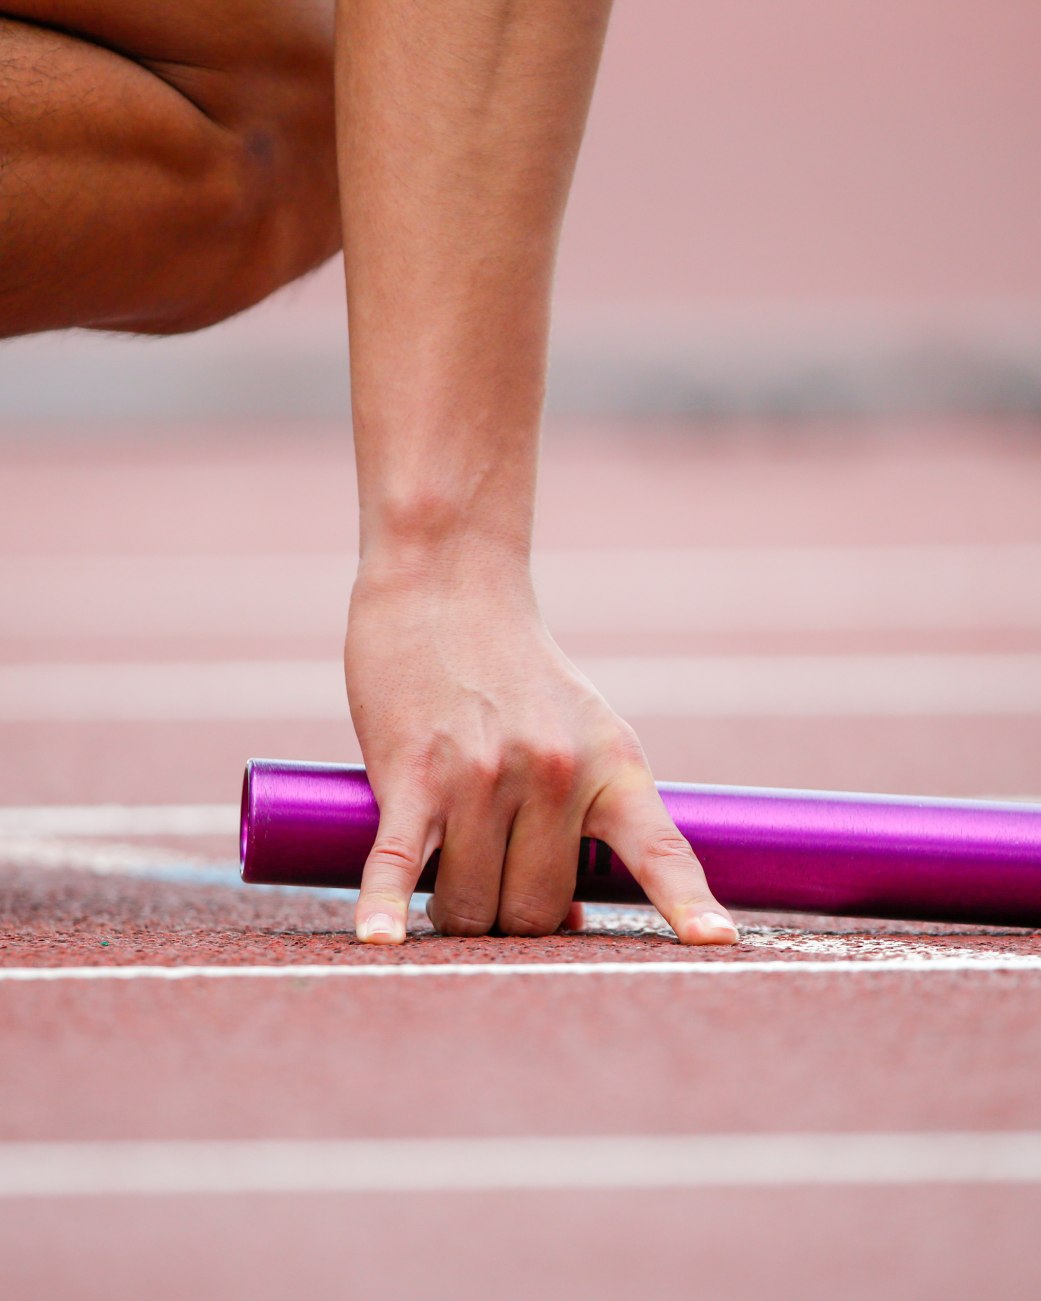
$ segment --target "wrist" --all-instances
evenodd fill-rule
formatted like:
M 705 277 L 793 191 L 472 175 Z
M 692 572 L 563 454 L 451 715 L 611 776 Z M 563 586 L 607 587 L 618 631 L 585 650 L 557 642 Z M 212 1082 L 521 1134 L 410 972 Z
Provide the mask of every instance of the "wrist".
M 488 550 L 529 558 L 531 549 L 534 483 L 527 492 L 509 484 L 467 492 L 442 493 L 435 489 L 423 488 L 401 493 L 380 492 L 378 496 L 363 493 L 360 516 L 360 544 L 363 557 L 368 551 L 391 555 L 399 553 L 440 555 L 481 546 Z
M 526 536 L 517 536 L 507 531 L 471 527 L 410 531 L 376 531 L 362 542 L 356 586 L 370 592 L 436 591 L 443 595 L 470 590 L 509 593 L 532 590 L 530 539 Z
M 438 573 L 466 570 L 503 574 L 529 572 L 534 510 L 534 469 L 528 474 L 509 464 L 508 452 L 493 470 L 452 474 L 444 488 L 435 481 L 421 486 L 382 483 L 376 491 L 362 492 L 360 519 L 360 554 L 363 567 L 370 572 Z

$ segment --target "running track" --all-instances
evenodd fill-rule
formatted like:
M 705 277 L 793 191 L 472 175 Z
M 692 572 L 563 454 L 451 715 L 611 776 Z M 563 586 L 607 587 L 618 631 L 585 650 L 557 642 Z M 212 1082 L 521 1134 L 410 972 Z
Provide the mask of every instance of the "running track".
M 235 884 L 235 804 L 242 761 L 251 754 L 356 760 L 336 666 L 354 541 L 349 449 L 329 430 L 214 436 L 204 429 L 175 437 L 11 444 L 5 451 L 8 506 L 0 520 L 0 765 L 0 912 L 0 1289 L 12 1298 L 337 1297 L 1026 1297 L 1036 1294 L 1041 1204 L 1041 943 L 1024 933 L 750 915 L 736 953 L 680 951 L 649 912 L 592 910 L 585 934 L 541 941 L 436 939 L 417 913 L 414 940 L 400 952 L 362 950 L 351 940 L 349 896 L 250 890 Z M 544 602 L 560 638 L 636 725 L 661 778 L 967 795 L 1041 794 L 1041 447 L 1031 429 L 951 427 L 550 430 L 538 541 Z

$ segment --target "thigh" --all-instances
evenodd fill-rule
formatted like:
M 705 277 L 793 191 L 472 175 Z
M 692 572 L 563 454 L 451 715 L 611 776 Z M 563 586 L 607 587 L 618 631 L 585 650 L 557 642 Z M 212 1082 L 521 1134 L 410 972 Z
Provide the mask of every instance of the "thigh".
M 331 0 L 225 0 L 210 4 L 97 0 L 7 0 L 0 23 L 0 336 L 75 325 L 157 332 L 195 328 L 239 310 L 324 259 L 338 244 L 332 81 Z

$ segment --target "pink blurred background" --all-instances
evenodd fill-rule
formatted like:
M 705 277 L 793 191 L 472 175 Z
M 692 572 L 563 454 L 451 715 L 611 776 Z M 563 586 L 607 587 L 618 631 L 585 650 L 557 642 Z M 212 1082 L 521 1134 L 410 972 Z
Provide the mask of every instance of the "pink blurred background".
M 1041 6 L 1031 0 L 793 0 L 619 0 L 572 211 L 559 288 L 564 302 L 677 306 L 868 304 L 887 308 L 1020 306 L 1036 310 L 1041 293 Z
M 767 6 L 754 0 L 618 0 L 565 231 L 559 273 L 550 409 L 599 412 L 714 414 L 718 413 L 1041 412 L 1041 6 L 1034 0 L 779 0 Z M 59 418 L 331 417 L 347 411 L 342 275 L 335 263 L 240 319 L 166 346 L 72 335 L 24 341 L 0 350 L 0 417 L 32 421 Z

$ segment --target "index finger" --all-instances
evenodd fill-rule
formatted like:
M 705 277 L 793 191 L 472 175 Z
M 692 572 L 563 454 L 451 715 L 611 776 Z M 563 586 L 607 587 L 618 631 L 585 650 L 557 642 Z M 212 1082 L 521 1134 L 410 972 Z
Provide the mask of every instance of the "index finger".
M 730 913 L 713 897 L 702 866 L 691 847 L 668 814 L 649 772 L 630 779 L 616 778 L 597 795 L 586 817 L 584 832 L 609 844 L 684 944 L 733 944 L 740 936 Z
M 410 900 L 422 871 L 438 840 L 432 815 L 424 813 L 420 805 L 395 791 L 381 807 L 377 835 L 364 867 L 356 910 L 356 931 L 360 941 L 377 944 L 400 944 L 406 939 Z

